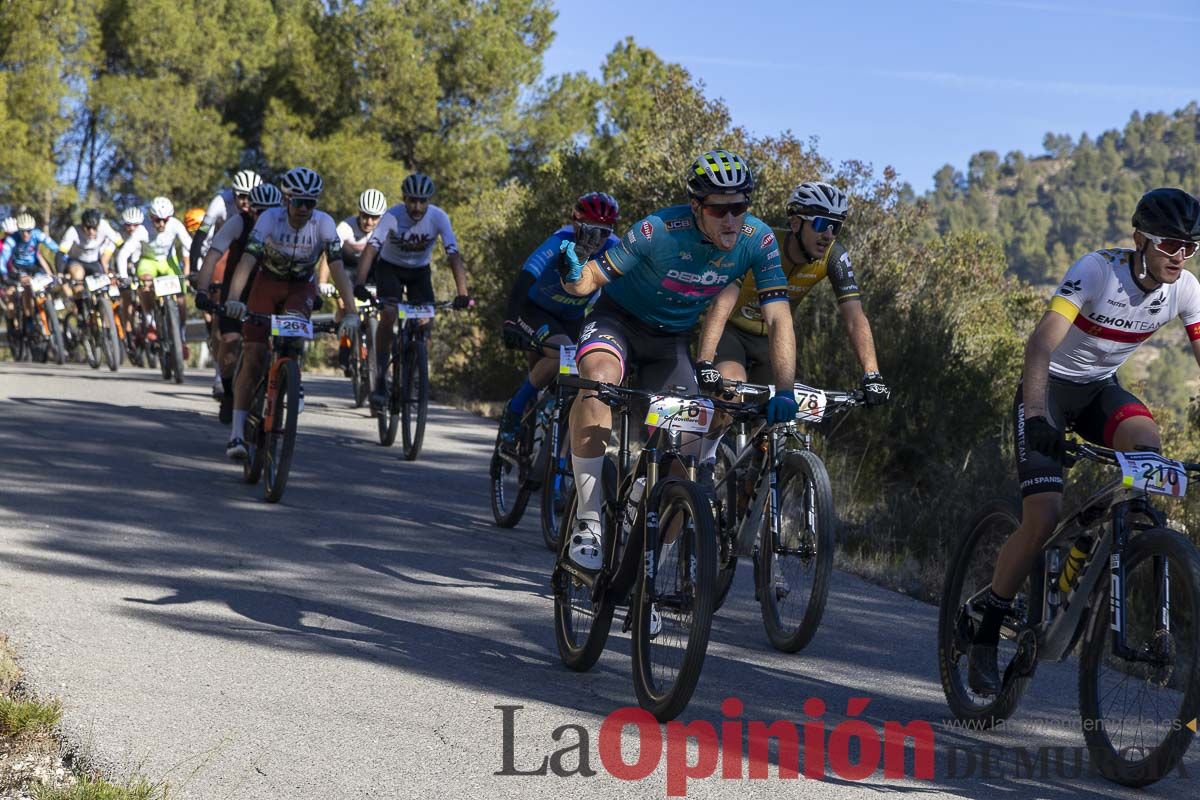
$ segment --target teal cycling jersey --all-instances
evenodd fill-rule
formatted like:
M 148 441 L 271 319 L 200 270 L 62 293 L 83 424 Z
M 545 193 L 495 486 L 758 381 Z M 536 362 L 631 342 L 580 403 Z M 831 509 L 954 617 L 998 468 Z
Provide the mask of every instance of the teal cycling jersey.
M 609 281 L 602 292 L 637 318 L 662 331 L 681 332 L 695 327 L 704 309 L 719 292 L 749 272 L 753 273 L 759 292 L 759 305 L 788 300 L 787 281 L 781 267 L 779 246 L 769 225 L 752 215 L 746 214 L 737 242 L 731 251 L 721 251 L 698 230 L 689 204 L 662 209 L 632 225 L 619 244 L 609 248 L 597 262 Z

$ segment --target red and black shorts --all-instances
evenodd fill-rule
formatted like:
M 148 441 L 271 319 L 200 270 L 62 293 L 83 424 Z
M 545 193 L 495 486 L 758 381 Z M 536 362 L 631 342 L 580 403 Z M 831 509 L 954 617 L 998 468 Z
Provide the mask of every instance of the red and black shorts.
M 1048 420 L 1060 431 L 1072 430 L 1090 442 L 1111 448 L 1115 431 L 1123 420 L 1137 416 L 1153 417 L 1148 408 L 1135 396 L 1120 385 L 1115 376 L 1083 385 L 1051 376 L 1047 384 L 1046 407 Z M 1024 437 L 1023 385 L 1018 384 L 1014 402 L 1014 434 L 1018 476 L 1023 497 L 1046 492 L 1063 492 L 1063 466 L 1058 461 L 1027 446 Z
M 317 294 L 316 284 L 310 279 L 296 280 L 281 279 L 261 270 L 255 278 L 246 303 L 249 312 L 263 314 L 297 313 L 309 318 L 315 305 Z M 266 324 L 247 319 L 243 326 L 243 335 L 246 342 L 266 343 L 268 335 L 268 328 Z

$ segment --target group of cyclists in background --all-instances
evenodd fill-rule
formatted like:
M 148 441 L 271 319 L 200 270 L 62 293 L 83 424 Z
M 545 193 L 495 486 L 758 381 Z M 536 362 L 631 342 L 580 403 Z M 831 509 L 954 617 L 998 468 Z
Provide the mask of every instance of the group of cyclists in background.
M 796 381 L 796 326 L 804 324 L 798 304 L 826 278 L 863 377 L 855 395 L 865 407 L 888 403 L 892 393 L 881 373 L 861 284 L 839 235 L 851 214 L 848 194 L 830 183 L 806 180 L 785 201 L 786 226 L 776 231 L 751 211 L 755 180 L 748 163 L 734 152 L 716 148 L 693 159 L 684 174 L 685 203 L 658 210 L 622 228 L 618 199 L 593 189 L 575 199 L 568 218 L 516 270 L 500 333 L 506 346 L 524 352 L 528 372 L 502 410 L 496 445 L 499 458 L 511 460 L 519 449 L 523 420 L 571 372 L 577 392 L 563 411 L 570 496 L 556 568 L 556 597 L 586 583 L 594 600 L 603 594 L 594 576 L 618 571 L 622 546 L 608 538 L 624 528 L 605 519 L 625 502 L 645 504 L 652 493 L 646 474 L 623 476 L 618 489 L 607 478 L 616 386 L 679 399 L 671 414 L 710 414 L 716 422 L 682 443 L 668 480 L 694 480 L 711 499 L 711 514 L 722 515 L 718 452 L 738 408 L 701 403 L 707 397 L 753 405 L 759 443 L 773 430 L 812 418 L 816 393 Z M 310 318 L 326 283 L 338 293 L 339 365 L 348 372 L 357 353 L 362 308 L 376 314 L 370 402 L 374 414 L 387 414 L 393 340 L 403 310 L 436 303 L 429 264 L 439 237 L 454 275 L 454 308 L 471 307 L 466 266 L 447 213 L 431 203 L 434 181 L 419 172 L 404 179 L 402 203 L 390 207 L 382 192 L 368 188 L 359 196 L 358 213 L 338 222 L 318 207 L 324 183 L 315 171 L 297 166 L 272 185 L 246 169 L 202 211 L 179 220 L 168 197 L 122 210 L 118 231 L 91 208 L 55 243 L 26 212 L 5 220 L 0 266 L 10 341 L 29 335 L 38 324 L 38 273 L 51 278 L 67 310 L 81 310 L 90 277 L 107 276 L 125 339 L 157 340 L 155 280 L 175 276 L 193 284 L 195 307 L 211 318 L 214 385 L 221 422 L 230 426 L 225 454 L 241 462 L 250 457 L 246 427 L 268 358 L 268 339 L 279 335 L 273 314 Z M 999 696 L 1006 683 L 997 664 L 997 642 L 1018 594 L 1062 512 L 1064 431 L 1071 429 L 1091 442 L 1118 450 L 1158 451 L 1160 438 L 1149 409 L 1116 381 L 1115 371 L 1151 333 L 1178 315 L 1200 363 L 1200 283 L 1182 267 L 1200 243 L 1200 202 L 1183 190 L 1161 187 L 1143 196 L 1132 219 L 1134 249 L 1108 249 L 1086 255 L 1071 267 L 1028 343 L 1012 421 L 1024 505 L 1020 525 L 1001 550 L 966 651 L 969 688 L 979 699 Z M 661 637 L 670 605 L 696 604 L 695 573 L 683 565 L 680 580 L 686 603 L 659 592 L 646 607 L 645 642 Z M 658 568 L 685 534 L 666 511 L 639 517 L 656 540 Z M 668 422 L 650 423 L 660 406 L 651 406 L 647 446 L 666 446 L 654 433 L 672 433 Z M 774 543 L 780 554 L 813 554 L 802 538 Z M 187 318 L 186 289 L 167 295 Z M 791 592 L 784 578 L 766 579 L 770 591 Z M 730 501 L 743 514 L 746 498 Z M 428 337 L 429 318 L 417 320 Z

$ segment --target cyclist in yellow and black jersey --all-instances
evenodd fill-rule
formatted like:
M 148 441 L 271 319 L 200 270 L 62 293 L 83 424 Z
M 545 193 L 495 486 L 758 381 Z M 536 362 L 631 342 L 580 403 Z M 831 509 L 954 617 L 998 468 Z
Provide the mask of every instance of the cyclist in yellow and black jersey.
M 822 280 L 828 278 L 854 351 L 864 373 L 862 383 L 868 405 L 882 404 L 890 398 L 890 391 L 879 373 L 871 327 L 862 307 L 860 289 L 847 251 L 836 239 L 848 212 L 848 199 L 845 193 L 827 183 L 807 182 L 799 185 L 790 195 L 786 208 L 789 226 L 781 242 L 769 233 L 763 245 L 780 247 L 781 266 L 788 282 L 787 291 L 793 309 Z M 768 354 L 766 325 L 763 319 L 753 275 L 747 275 L 738 287 L 729 287 L 715 300 L 702 328 L 697 369 L 718 369 L 723 378 L 768 384 L 773 373 Z

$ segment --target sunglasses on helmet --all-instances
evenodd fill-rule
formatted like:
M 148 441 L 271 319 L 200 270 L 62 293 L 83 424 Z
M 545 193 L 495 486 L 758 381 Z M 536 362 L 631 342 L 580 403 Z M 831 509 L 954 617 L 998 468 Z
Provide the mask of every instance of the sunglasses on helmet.
M 835 237 L 840 232 L 843 222 L 839 220 L 817 215 L 798 215 L 800 219 L 807 220 L 811 222 L 814 232 L 819 234 L 829 230 Z
M 1137 231 L 1153 243 L 1157 251 L 1169 257 L 1173 257 L 1182 250 L 1183 256 L 1186 260 L 1195 255 L 1200 244 L 1196 242 L 1174 238 L 1159 237 L 1142 231 Z

